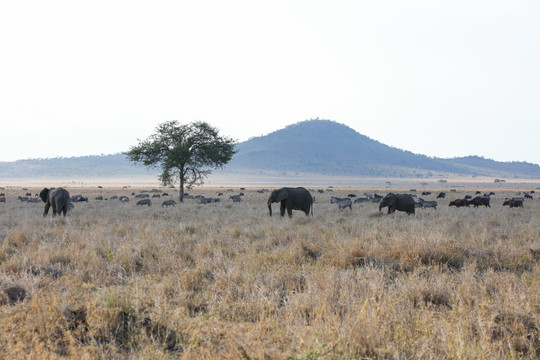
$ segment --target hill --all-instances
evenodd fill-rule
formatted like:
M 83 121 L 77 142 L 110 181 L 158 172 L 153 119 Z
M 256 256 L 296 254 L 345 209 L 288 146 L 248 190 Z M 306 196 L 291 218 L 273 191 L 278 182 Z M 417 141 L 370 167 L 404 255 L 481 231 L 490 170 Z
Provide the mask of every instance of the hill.
M 423 178 L 453 176 L 490 176 L 502 178 L 540 178 L 540 165 L 523 162 L 500 162 L 476 156 L 448 159 L 430 157 L 395 148 L 381 143 L 359 133 L 347 126 L 328 120 L 307 120 L 286 127 L 266 135 L 252 138 L 236 145 L 238 152 L 221 173 L 235 173 L 265 171 L 290 174 L 303 173 L 337 176 L 396 177 L 414 177 Z M 159 171 L 134 165 L 127 160 L 123 154 L 64 158 L 20 160 L 13 162 L 0 162 L 0 178 L 76 177 L 81 178 L 94 178 L 144 176 L 157 176 Z
M 238 152 L 226 169 L 259 169 L 290 172 L 302 172 L 335 175 L 391 177 L 426 177 L 445 174 L 480 176 L 519 177 L 540 177 L 540 165 L 521 162 L 504 163 L 475 156 L 452 159 L 433 158 L 388 146 L 361 134 L 345 125 L 327 120 L 308 120 L 291 125 L 264 136 L 256 137 L 238 144 Z

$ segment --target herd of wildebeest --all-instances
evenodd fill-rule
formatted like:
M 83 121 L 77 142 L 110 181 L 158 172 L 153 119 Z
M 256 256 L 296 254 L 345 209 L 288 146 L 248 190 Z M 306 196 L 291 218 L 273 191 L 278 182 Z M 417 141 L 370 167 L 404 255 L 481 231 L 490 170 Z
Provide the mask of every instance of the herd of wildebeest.
M 426 208 L 437 209 L 437 199 L 443 199 L 447 197 L 447 192 L 438 192 L 422 191 L 419 196 L 416 189 L 411 189 L 405 193 L 389 193 L 384 196 L 376 193 L 363 193 L 361 197 L 351 192 L 345 197 L 330 196 L 330 202 L 337 205 L 339 211 L 348 208 L 352 210 L 353 204 L 372 203 L 378 203 L 380 212 L 386 206 L 389 214 L 399 210 L 413 215 L 416 208 Z M 291 218 L 293 210 L 301 210 L 308 216 L 313 214 L 313 205 L 317 200 L 317 196 L 328 193 L 333 194 L 334 190 L 332 186 L 325 189 L 306 189 L 302 187 L 291 188 L 285 187 L 271 191 L 267 189 L 250 190 L 261 194 L 270 193 L 267 203 L 270 217 L 272 214 L 271 203 L 280 203 L 280 215 L 284 216 L 286 211 Z M 22 188 L 25 193 L 16 197 L 18 201 L 30 203 L 45 203 L 43 217 L 47 215 L 51 207 L 53 215 L 59 214 L 68 215 L 74 208 L 73 203 L 89 202 L 89 197 L 79 194 L 71 196 L 65 188 L 58 188 L 45 188 L 38 194 L 33 194 L 26 188 Z M 149 190 L 142 190 L 137 194 L 133 191 L 130 196 L 124 195 L 105 198 L 101 195 L 94 196 L 93 201 L 117 201 L 123 203 L 135 202 L 135 206 L 152 206 L 152 201 L 161 202 L 161 207 L 175 207 L 177 203 L 168 192 L 156 188 Z M 184 192 L 183 200 L 193 201 L 198 204 L 221 203 L 222 200 L 237 203 L 241 202 L 246 189 L 242 187 L 236 195 L 234 189 L 228 189 L 216 192 L 216 197 L 206 197 L 202 195 L 192 195 Z M 491 202 L 494 192 L 484 193 L 477 191 L 474 195 L 469 195 L 451 200 L 448 206 L 463 207 L 478 207 L 482 206 L 491 207 Z M 534 190 L 523 192 L 515 192 L 513 197 L 505 197 L 502 206 L 507 206 L 511 208 L 523 208 L 525 201 L 534 199 Z M 6 197 L 5 193 L 0 193 L 0 203 L 6 203 Z M 429 196 L 435 197 L 435 200 L 424 200 Z M 457 193 L 455 189 L 450 189 L 449 194 Z M 178 192 L 172 186 L 171 191 Z

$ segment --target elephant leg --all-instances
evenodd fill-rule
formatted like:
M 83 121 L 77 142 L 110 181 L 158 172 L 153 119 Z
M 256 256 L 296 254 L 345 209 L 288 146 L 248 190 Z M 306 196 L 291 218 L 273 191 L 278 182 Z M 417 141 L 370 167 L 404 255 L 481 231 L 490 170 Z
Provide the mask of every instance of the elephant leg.
M 50 206 L 50 204 L 48 203 L 46 203 L 44 208 L 43 217 L 46 217 L 48 213 Z
M 281 202 L 280 207 L 280 213 L 281 217 L 284 217 L 285 214 L 286 204 L 285 200 Z
M 289 217 L 292 218 L 292 202 L 289 202 L 287 205 L 287 212 Z

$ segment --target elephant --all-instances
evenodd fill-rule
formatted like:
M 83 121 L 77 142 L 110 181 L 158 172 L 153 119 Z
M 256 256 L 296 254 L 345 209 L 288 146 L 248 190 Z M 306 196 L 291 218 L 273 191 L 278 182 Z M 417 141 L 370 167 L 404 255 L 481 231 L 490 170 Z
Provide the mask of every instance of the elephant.
M 408 215 L 415 213 L 415 202 L 412 196 L 408 194 L 400 194 L 388 193 L 381 201 L 379 207 L 379 212 L 384 207 L 388 206 L 388 214 L 393 213 L 397 210 L 407 212 Z
M 268 199 L 267 204 L 269 211 L 269 215 L 272 216 L 271 203 L 281 203 L 280 208 L 280 213 L 282 217 L 285 215 L 285 210 L 287 210 L 288 216 L 292 218 L 292 210 L 302 210 L 308 217 L 311 210 L 311 214 L 313 217 L 313 199 L 309 191 L 302 187 L 293 188 L 286 187 L 272 191 L 272 192 Z
M 69 209 L 69 204 L 71 204 L 70 196 L 68 191 L 60 187 L 61 188 L 45 188 L 41 191 L 39 195 L 42 200 L 45 204 L 44 210 L 43 217 L 47 216 L 49 209 L 52 206 L 53 213 L 52 216 L 56 216 L 57 213 L 65 216 Z

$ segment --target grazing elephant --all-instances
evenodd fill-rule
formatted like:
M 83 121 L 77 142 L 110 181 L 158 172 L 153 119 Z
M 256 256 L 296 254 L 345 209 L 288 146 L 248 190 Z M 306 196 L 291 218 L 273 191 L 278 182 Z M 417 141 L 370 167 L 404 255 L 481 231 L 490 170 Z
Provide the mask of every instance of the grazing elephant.
M 280 213 L 283 218 L 286 209 L 289 217 L 292 217 L 292 210 L 302 210 L 308 217 L 309 214 L 313 215 L 313 199 L 309 191 L 303 187 L 291 188 L 286 187 L 272 191 L 267 203 L 269 211 L 269 215 L 272 216 L 271 203 L 281 203 L 280 208 Z
M 379 212 L 384 207 L 388 207 L 388 214 L 393 213 L 397 210 L 406 212 L 410 215 L 415 213 L 415 202 L 412 196 L 408 194 L 400 194 L 388 193 L 381 201 L 379 207 Z
M 70 196 L 68 191 L 62 188 L 44 188 L 39 195 L 42 200 L 45 204 L 43 216 L 46 217 L 48 213 L 50 207 L 52 206 L 53 212 L 52 216 L 54 217 L 57 213 L 65 216 L 69 209 L 69 204 L 71 204 Z

